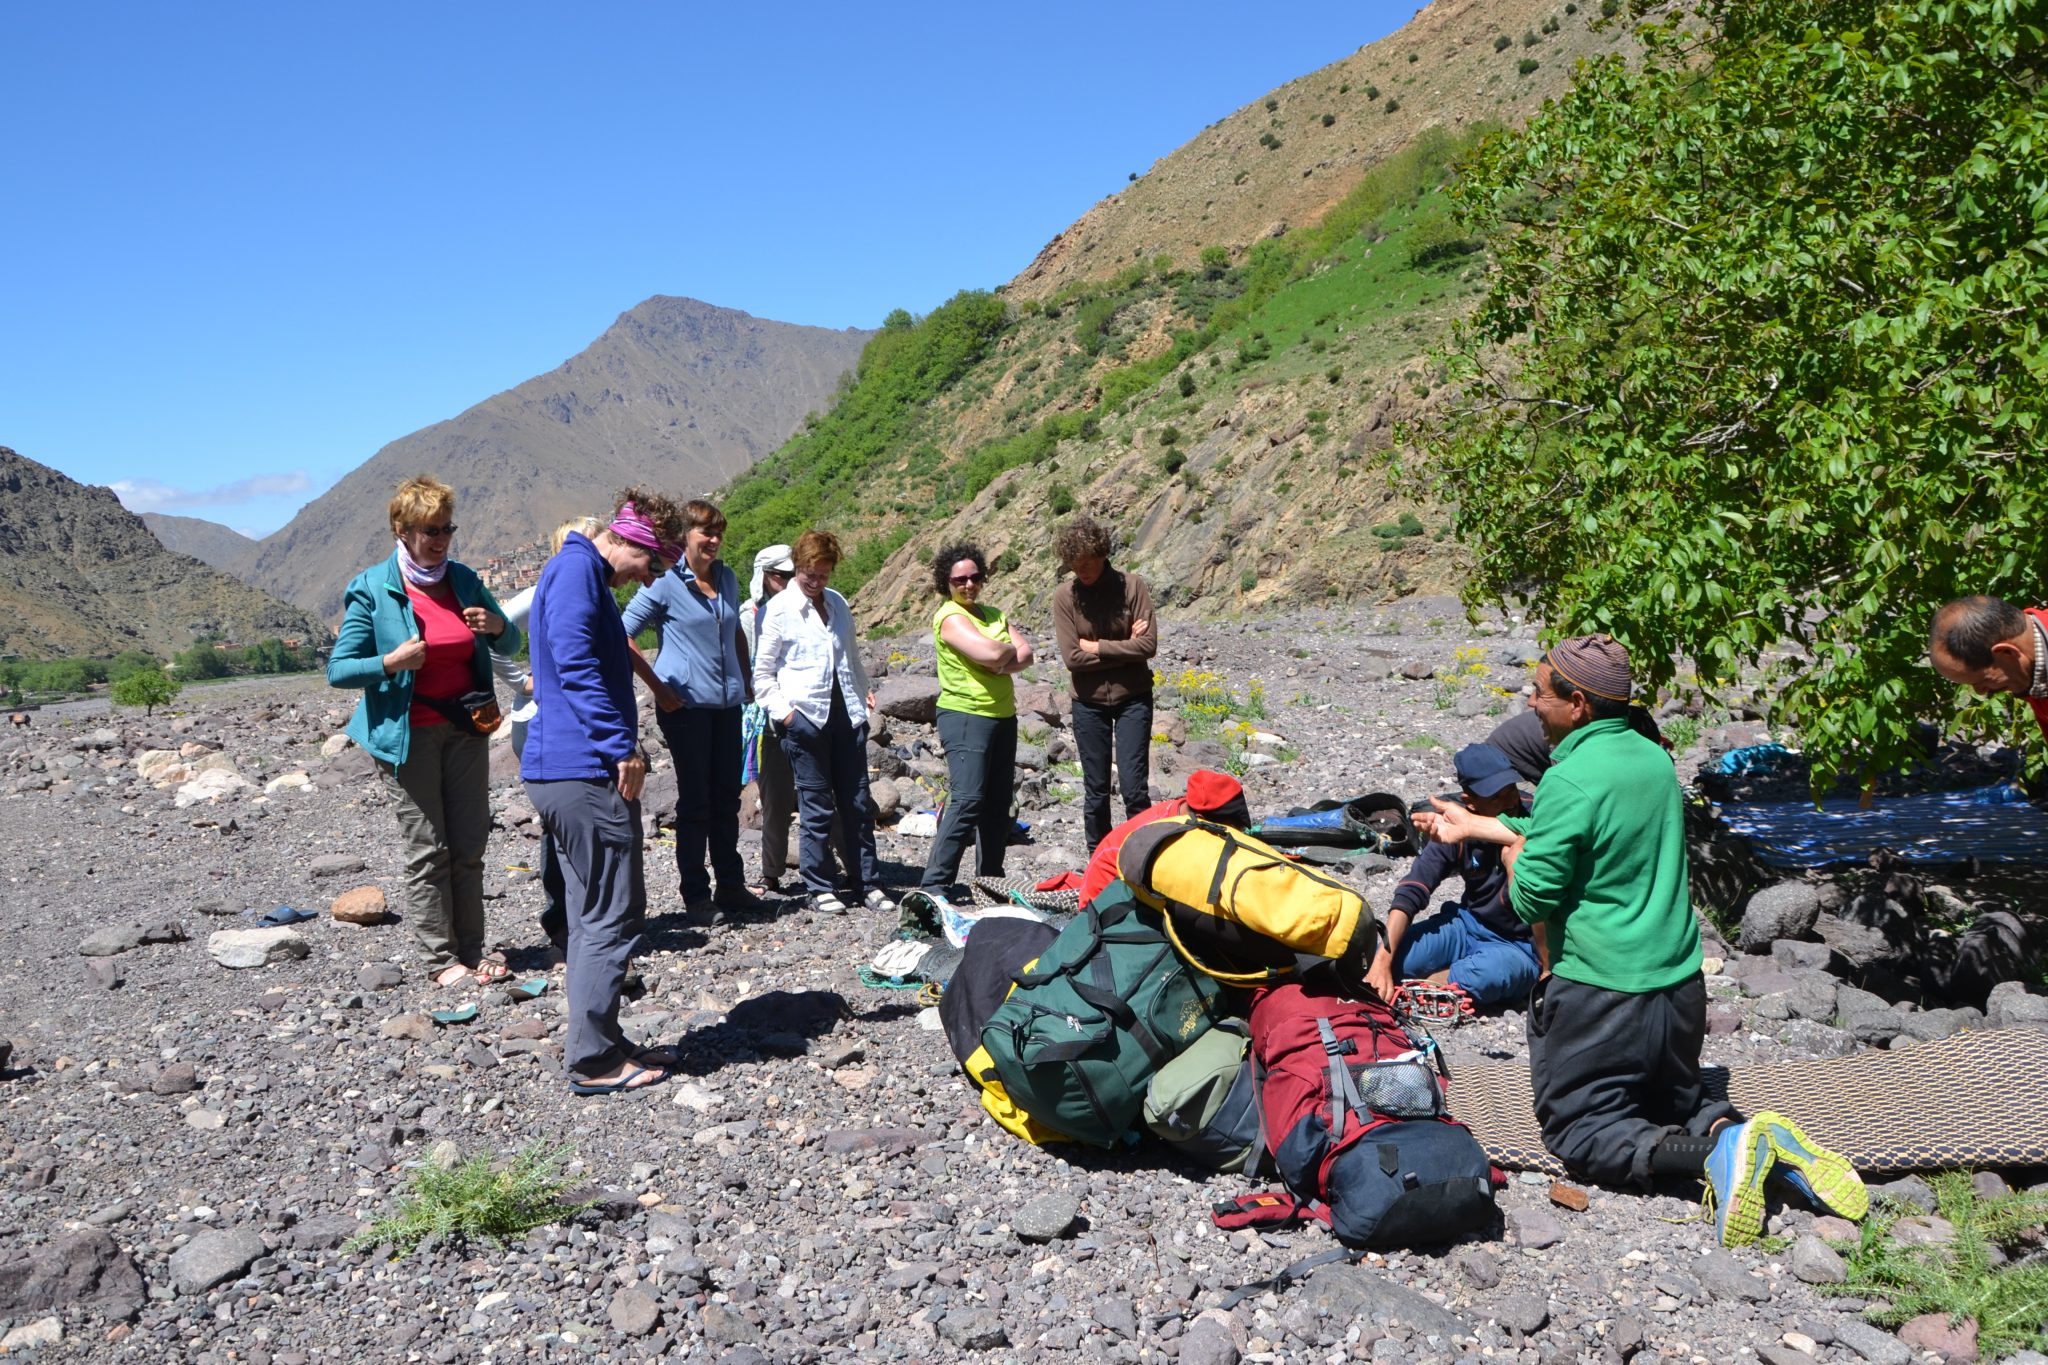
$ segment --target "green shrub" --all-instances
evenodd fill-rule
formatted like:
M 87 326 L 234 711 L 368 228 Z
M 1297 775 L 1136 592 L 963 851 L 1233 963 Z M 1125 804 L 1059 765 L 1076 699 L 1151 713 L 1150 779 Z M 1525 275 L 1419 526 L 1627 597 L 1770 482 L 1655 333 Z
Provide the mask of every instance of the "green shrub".
M 1157 434 L 1158 443 L 1162 446 L 1169 447 L 1177 445 L 1182 438 L 1182 434 L 1176 426 L 1168 425 L 1159 430 Z
M 1278 102 L 1276 98 L 1269 98 L 1264 101 L 1264 108 L 1269 112 L 1277 111 L 1278 106 Z
M 1053 485 L 1048 491 L 1047 502 L 1050 512 L 1056 516 L 1063 516 L 1071 512 L 1077 504 L 1072 490 L 1062 483 Z
M 1538 35 L 1533 31 L 1526 29 L 1521 39 L 1521 45 L 1525 48 L 1533 47 L 1541 41 Z
M 1276 150 L 1284 144 L 1268 130 L 1260 135 L 1259 141 L 1262 146 L 1269 150 Z
M 1366 96 L 1368 101 L 1375 102 L 1380 98 L 1380 93 L 1379 88 L 1375 85 L 1369 84 L 1366 88 Z
M 1527 76 L 1539 68 L 1540 62 L 1533 58 L 1524 58 L 1518 64 L 1517 70 L 1520 75 Z
M 1019 568 L 1021 561 L 1017 552 L 1013 549 L 1006 549 L 998 555 L 993 565 L 994 571 L 999 574 L 1006 574 L 1014 572 Z
M 1501 34 L 1496 37 L 1493 45 L 1496 52 L 1504 51 L 1512 45 L 1512 40 L 1507 34 Z
M 1323 127 L 1327 128 L 1333 126 L 1336 120 L 1336 115 L 1327 112 L 1322 115 L 1320 120 Z
M 1256 569 L 1248 568 L 1241 572 L 1239 580 L 1239 586 L 1242 591 L 1250 591 L 1256 587 L 1259 580 Z
M 1197 383 L 1192 372 L 1183 370 L 1179 377 L 1176 385 L 1182 397 L 1191 397 L 1196 393 Z
M 448 1171 L 429 1164 L 412 1174 L 409 1192 L 400 1198 L 397 1212 L 379 1219 L 349 1241 L 344 1250 L 356 1250 L 387 1243 L 400 1255 L 408 1254 L 428 1238 L 457 1243 L 481 1241 L 498 1246 L 531 1230 L 572 1217 L 590 1204 L 569 1205 L 560 1197 L 574 1182 L 557 1177 L 561 1151 L 538 1143 L 526 1147 L 502 1170 L 486 1155 L 475 1156 Z
M 1178 450 L 1170 450 L 1159 459 L 1160 466 L 1168 476 L 1177 473 L 1186 463 L 1186 454 Z
M 1389 98 L 1386 102 L 1384 109 L 1386 113 L 1391 114 L 1397 112 L 1401 106 L 1397 98 Z

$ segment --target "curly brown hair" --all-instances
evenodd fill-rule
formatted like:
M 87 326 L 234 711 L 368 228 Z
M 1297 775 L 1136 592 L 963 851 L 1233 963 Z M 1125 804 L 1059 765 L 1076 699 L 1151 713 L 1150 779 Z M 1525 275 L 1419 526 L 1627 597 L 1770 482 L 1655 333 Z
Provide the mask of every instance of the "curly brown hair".
M 988 573 L 988 564 L 985 554 L 978 545 L 962 542 L 945 546 L 938 553 L 933 562 L 932 574 L 934 590 L 940 597 L 951 596 L 951 573 L 955 564 L 961 560 L 971 560 L 985 578 Z
M 658 538 L 665 542 L 683 542 L 690 524 L 683 507 L 666 495 L 650 492 L 635 486 L 624 489 L 617 495 L 616 506 L 622 509 L 629 502 L 654 525 Z
M 791 553 L 791 560 L 798 571 L 813 571 L 822 568 L 828 572 L 836 567 L 842 558 L 840 543 L 832 533 L 818 530 L 806 530 L 796 541 Z
M 1071 569 L 1078 560 L 1090 557 L 1109 558 L 1113 547 L 1109 532 L 1091 517 L 1084 515 L 1072 519 L 1058 531 L 1055 541 L 1056 558 L 1063 568 Z

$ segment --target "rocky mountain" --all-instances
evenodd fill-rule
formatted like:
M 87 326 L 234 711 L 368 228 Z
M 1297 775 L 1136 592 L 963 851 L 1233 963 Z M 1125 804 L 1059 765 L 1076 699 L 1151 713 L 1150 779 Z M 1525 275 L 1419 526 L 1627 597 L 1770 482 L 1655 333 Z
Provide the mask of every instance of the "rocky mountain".
M 0 653 L 32 658 L 105 656 L 140 647 L 166 657 L 205 636 L 241 643 L 272 637 L 326 640 L 328 633 L 309 613 L 244 584 L 191 557 L 164 549 L 140 518 L 123 507 L 109 488 L 84 486 L 5 447 L 0 447 Z
M 248 578 L 325 617 L 336 611 L 348 578 L 390 550 L 387 501 L 402 478 L 427 472 L 456 488 L 459 532 L 454 554 L 472 566 L 541 537 L 571 515 L 599 511 L 615 490 L 636 482 L 680 496 L 702 496 L 778 446 L 813 411 L 828 407 L 841 377 L 854 369 L 869 332 L 786 325 L 685 298 L 655 296 L 625 313 L 591 345 L 556 369 L 482 402 L 457 416 L 391 442 L 261 543 Z
M 1137 259 L 1166 255 L 1190 263 L 1206 245 L 1238 248 L 1320 221 L 1371 170 L 1427 129 L 1520 123 L 1563 88 L 1580 57 L 1638 50 L 1626 23 L 1595 24 L 1601 4 L 1567 5 L 1564 0 L 1435 0 L 1395 33 L 1277 89 L 1218 120 L 1054 238 L 1007 289 L 1012 298 L 1042 298 L 1076 282 L 1108 278 Z
M 258 542 L 228 527 L 206 519 L 144 512 L 140 518 L 162 545 L 173 553 L 191 557 L 225 573 L 238 576 L 249 571 L 258 552 Z
M 1120 561 L 1145 573 L 1165 602 L 1183 613 L 1313 605 L 1454 588 L 1465 572 L 1448 509 L 1419 504 L 1390 473 L 1397 431 L 1443 393 L 1426 355 L 1485 288 L 1485 244 L 1461 237 L 1444 189 L 1460 157 L 1490 131 L 1519 122 L 1566 88 L 1580 59 L 1640 50 L 1627 24 L 1566 0 L 1438 0 L 1401 30 L 1228 114 L 1066 230 L 996 296 L 1002 308 L 939 309 L 893 347 L 898 356 L 969 357 L 917 395 L 915 411 L 878 442 L 862 426 L 878 406 L 860 391 L 727 491 L 732 557 L 789 536 L 799 515 L 836 529 L 852 554 L 842 573 L 861 619 L 887 629 L 919 629 L 930 615 L 929 555 L 953 538 L 978 540 L 1002 576 L 997 602 L 1041 625 L 1057 575 L 1049 529 L 1081 509 L 1114 525 Z M 878 349 L 861 374 L 887 394 L 916 382 Z

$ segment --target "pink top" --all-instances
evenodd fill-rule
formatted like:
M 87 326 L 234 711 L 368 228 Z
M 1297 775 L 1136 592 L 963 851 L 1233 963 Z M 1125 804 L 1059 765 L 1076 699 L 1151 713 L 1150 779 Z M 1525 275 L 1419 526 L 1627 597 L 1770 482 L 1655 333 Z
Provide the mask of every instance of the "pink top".
M 471 690 L 474 684 L 473 659 L 476 638 L 461 616 L 461 606 L 449 589 L 444 599 L 408 584 L 407 591 L 427 649 L 427 659 L 415 675 L 410 721 L 415 726 L 447 723 L 444 715 L 417 699 L 424 696 L 450 701 Z

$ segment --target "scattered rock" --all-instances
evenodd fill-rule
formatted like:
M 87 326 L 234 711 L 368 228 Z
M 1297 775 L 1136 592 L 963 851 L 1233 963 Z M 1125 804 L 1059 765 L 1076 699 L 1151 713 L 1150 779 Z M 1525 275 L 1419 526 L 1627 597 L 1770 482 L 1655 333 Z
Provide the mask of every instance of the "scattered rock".
M 191 780 L 178 787 L 174 804 L 180 810 L 197 804 L 216 802 L 224 797 L 254 790 L 254 784 L 239 773 L 229 768 L 214 768 L 200 773 Z
M 1807 1234 L 1797 1237 L 1790 1250 L 1788 1264 L 1795 1277 L 1807 1284 L 1838 1284 L 1847 1282 L 1847 1268 L 1841 1257 L 1818 1236 Z
M 1881 1199 L 1888 1199 L 1899 1204 L 1918 1208 L 1931 1215 L 1937 1207 L 1937 1200 L 1931 1187 L 1917 1176 L 1907 1176 L 1893 1181 L 1868 1185 L 1868 1192 L 1873 1203 Z
M 970 1308 L 951 1311 L 937 1320 L 935 1326 L 941 1338 L 962 1350 L 981 1351 L 996 1349 L 1009 1344 L 1007 1333 L 999 1317 L 991 1310 L 984 1308 Z
M 1978 1358 L 1978 1323 L 1969 1317 L 1952 1326 L 1946 1313 L 1920 1315 L 1902 1324 L 1897 1331 L 1898 1338 L 1908 1346 L 1940 1355 L 1950 1365 L 1960 1362 L 1975 1362 Z
M 1488 1290 L 1497 1286 L 1501 1281 L 1502 1273 L 1499 1261 L 1490 1253 L 1479 1247 L 1466 1247 L 1459 1250 L 1453 1258 L 1453 1266 L 1477 1289 Z
M 368 865 L 363 858 L 349 854 L 326 854 L 314 858 L 307 864 L 307 871 L 312 876 L 321 878 L 348 875 L 364 871 Z
M 1180 1340 L 1179 1365 L 1239 1365 L 1243 1348 L 1238 1338 L 1242 1330 L 1225 1311 L 1210 1309 L 1198 1315 L 1190 1324 Z
M 1843 1317 L 1834 1328 L 1837 1343 L 1848 1347 L 1873 1365 L 1909 1365 L 1913 1358 L 1912 1348 L 1890 1333 L 1853 1317 Z
M 1818 888 L 1807 882 L 1795 880 L 1779 883 L 1756 892 L 1744 908 L 1738 946 L 1745 952 L 1767 952 L 1774 940 L 1803 938 L 1812 932 L 1821 910 Z
M 1900 1218 L 1893 1223 L 1890 1232 L 1890 1240 L 1902 1246 L 1945 1246 L 1954 1242 L 1955 1227 L 1947 1220 L 1931 1213 Z
M 1770 1297 L 1769 1286 L 1749 1273 L 1745 1266 L 1729 1252 L 1718 1247 L 1710 1250 L 1693 1263 L 1692 1270 L 1706 1290 L 1717 1298 L 1760 1302 Z
M 925 725 L 935 725 L 940 686 L 936 676 L 915 676 L 893 675 L 880 682 L 876 689 L 876 709 L 888 718 Z
M 656 1301 L 645 1292 L 632 1288 L 621 1288 L 611 1297 L 609 1315 L 612 1326 L 624 1335 L 631 1337 L 644 1337 L 653 1331 L 660 1322 L 660 1310 Z
M 346 1215 L 325 1214 L 313 1216 L 293 1224 L 284 1236 L 285 1244 L 293 1249 L 305 1251 L 322 1251 L 335 1249 L 357 1235 L 367 1226 L 354 1218 Z
M 1541 1209 L 1514 1209 L 1509 1212 L 1507 1219 L 1508 1228 L 1517 1245 L 1525 1249 L 1541 1249 L 1554 1245 L 1563 1239 L 1564 1231 L 1556 1217 Z
M 1547 1299 L 1541 1295 L 1530 1293 L 1517 1293 L 1504 1296 L 1494 1304 L 1493 1316 L 1500 1324 L 1526 1334 L 1534 1333 L 1546 1325 L 1550 1316 L 1550 1307 Z
M 12 1329 L 0 1338 L 0 1354 L 7 1354 L 60 1343 L 64 1336 L 61 1318 L 50 1316 Z
M 1585 1212 L 1589 1206 L 1589 1195 L 1585 1189 L 1559 1181 L 1552 1181 L 1549 1187 L 1548 1194 L 1550 1201 L 1555 1205 L 1577 1212 Z
M 117 955 L 146 945 L 184 942 L 188 936 L 183 926 L 175 921 L 154 921 L 98 930 L 79 944 L 78 953 L 88 957 L 103 957 Z
M 184 1295 L 197 1295 L 240 1276 L 268 1250 L 261 1236 L 250 1229 L 201 1231 L 170 1257 L 169 1267 L 173 1289 Z
M 1073 1230 L 1079 1217 L 1079 1202 L 1072 1194 L 1056 1191 L 1037 1196 L 1010 1217 L 1011 1226 L 1018 1238 L 1026 1242 L 1048 1242 L 1066 1235 Z
M 394 988 L 403 982 L 403 972 L 392 964 L 371 964 L 361 969 L 356 976 L 357 986 L 366 991 L 382 991 Z
M 333 919 L 342 923 L 361 926 L 369 926 L 383 924 L 390 917 L 385 895 L 381 888 L 374 886 L 357 887 L 342 894 L 331 903 L 330 914 Z
M 195 1063 L 187 1061 L 166 1064 L 152 1081 L 150 1087 L 152 1093 L 161 1096 L 186 1095 L 199 1087 Z
M 207 951 L 216 963 L 230 969 L 260 968 L 281 960 L 306 958 L 310 951 L 310 944 L 290 926 L 264 928 L 218 931 L 208 937 Z
M 2006 981 L 1990 990 L 1986 1008 L 1986 1025 L 1991 1028 L 2025 1028 L 2048 1029 L 2048 993 L 2043 993 L 2020 981 Z
M 387 1039 L 404 1039 L 423 1042 L 433 1037 L 434 1025 L 432 1019 L 424 1012 L 408 1012 L 392 1016 L 382 1021 L 378 1029 L 379 1037 Z

